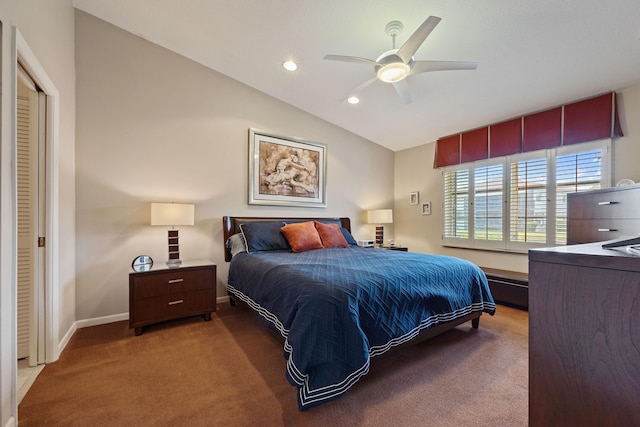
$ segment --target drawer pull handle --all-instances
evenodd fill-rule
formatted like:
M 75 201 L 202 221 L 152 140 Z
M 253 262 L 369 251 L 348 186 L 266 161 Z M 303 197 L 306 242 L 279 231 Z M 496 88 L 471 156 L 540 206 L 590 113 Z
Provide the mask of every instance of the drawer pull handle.
M 178 279 L 169 280 L 168 283 L 171 284 L 180 283 L 184 281 L 184 279 L 180 278 Z
M 598 205 L 602 206 L 605 205 L 609 205 L 618 204 L 618 202 L 614 201 L 604 201 L 602 202 L 598 202 Z
M 175 300 L 177 301 L 172 301 L 167 304 L 169 305 L 173 305 L 180 304 L 184 302 L 184 300 Z
M 599 228 L 598 231 L 601 232 L 607 232 L 618 231 L 617 229 L 601 228 Z

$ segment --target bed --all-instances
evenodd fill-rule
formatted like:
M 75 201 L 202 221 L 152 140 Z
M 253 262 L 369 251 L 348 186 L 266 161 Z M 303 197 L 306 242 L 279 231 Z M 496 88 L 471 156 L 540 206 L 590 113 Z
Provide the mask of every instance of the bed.
M 232 304 L 241 301 L 254 310 L 265 324 L 284 339 L 284 355 L 287 360 L 286 378 L 297 390 L 298 408 L 303 411 L 338 398 L 369 371 L 371 359 L 405 343 L 424 340 L 470 321 L 473 328 L 478 328 L 481 313 L 494 314 L 496 308 L 483 271 L 470 262 L 452 257 L 358 247 L 351 234 L 349 218 L 265 218 L 224 216 L 223 233 L 225 244 L 225 260 L 230 262 L 227 289 Z M 310 250 L 299 242 L 313 240 Z M 321 244 L 319 248 L 312 227 L 317 231 Z

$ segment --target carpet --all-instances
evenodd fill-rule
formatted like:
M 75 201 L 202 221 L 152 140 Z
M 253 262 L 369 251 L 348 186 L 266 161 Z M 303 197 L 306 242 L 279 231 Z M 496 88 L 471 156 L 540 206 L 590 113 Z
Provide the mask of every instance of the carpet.
M 147 327 L 142 335 L 136 337 L 126 321 L 80 329 L 74 334 L 59 360 L 46 366 L 19 406 L 19 426 L 328 426 L 526 426 L 528 418 L 528 312 L 499 305 L 495 316 L 482 315 L 479 330 L 472 329 L 468 323 L 427 341 L 391 352 L 373 359 L 370 372 L 339 399 L 304 412 L 297 410 L 296 391 L 286 380 L 282 340 L 264 326 L 249 309 L 220 304 L 210 323 L 199 317 L 183 319 Z

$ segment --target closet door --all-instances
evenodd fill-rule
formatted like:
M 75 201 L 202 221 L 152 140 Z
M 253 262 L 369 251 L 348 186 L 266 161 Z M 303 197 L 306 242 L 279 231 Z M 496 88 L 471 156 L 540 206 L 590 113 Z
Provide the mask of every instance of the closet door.
M 33 315 L 32 311 L 34 299 L 34 292 L 37 275 L 38 225 L 37 221 L 38 189 L 38 95 L 34 88 L 30 88 L 23 79 L 19 79 L 18 85 L 17 114 L 17 209 L 17 233 L 18 237 L 17 272 L 17 355 L 18 359 L 30 356 L 30 340 Z M 30 360 L 30 365 L 34 365 L 38 362 Z

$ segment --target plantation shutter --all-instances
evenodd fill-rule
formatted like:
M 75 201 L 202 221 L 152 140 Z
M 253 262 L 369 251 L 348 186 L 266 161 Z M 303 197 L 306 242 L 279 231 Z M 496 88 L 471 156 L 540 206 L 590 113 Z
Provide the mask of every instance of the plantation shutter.
M 558 156 L 556 162 L 556 236 L 555 243 L 563 245 L 567 243 L 567 193 L 585 191 L 601 188 L 602 162 L 602 149 L 598 149 Z
M 511 163 L 510 210 L 510 242 L 523 243 L 546 243 L 547 193 L 547 158 L 545 156 Z
M 474 238 L 481 240 L 503 241 L 503 163 L 491 166 L 476 168 L 474 175 Z
M 451 239 L 469 239 L 469 170 L 464 169 L 455 171 L 447 171 L 444 175 L 445 186 L 444 207 L 444 240 Z

